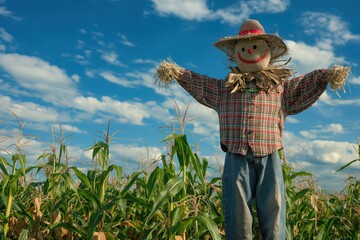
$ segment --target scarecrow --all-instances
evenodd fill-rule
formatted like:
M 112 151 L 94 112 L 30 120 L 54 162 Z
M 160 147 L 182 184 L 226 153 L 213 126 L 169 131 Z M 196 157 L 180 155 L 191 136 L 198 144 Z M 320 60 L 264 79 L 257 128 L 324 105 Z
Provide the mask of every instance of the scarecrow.
M 226 153 L 222 181 L 222 202 L 223 206 L 226 240 L 252 239 L 252 203 L 255 201 L 260 228 L 263 239 L 285 239 L 285 209 L 284 188 L 281 164 L 282 134 L 286 116 L 299 113 L 310 107 L 326 89 L 329 82 L 331 89 L 336 91 L 340 89 L 344 90 L 344 84 L 350 70 L 350 67 L 334 66 L 328 69 L 319 69 L 298 77 L 292 77 L 293 73 L 280 58 L 286 55 L 288 48 L 279 36 L 265 33 L 264 29 L 258 21 L 248 19 L 241 25 L 238 35 L 219 39 L 214 45 L 225 52 L 230 61 L 237 65 L 228 67 L 231 71 L 225 80 L 219 80 L 184 69 L 173 62 L 164 61 L 158 66 L 155 76 L 155 82 L 166 87 L 175 79 L 182 87 L 200 103 L 215 110 L 218 114 L 220 129 L 220 147 Z

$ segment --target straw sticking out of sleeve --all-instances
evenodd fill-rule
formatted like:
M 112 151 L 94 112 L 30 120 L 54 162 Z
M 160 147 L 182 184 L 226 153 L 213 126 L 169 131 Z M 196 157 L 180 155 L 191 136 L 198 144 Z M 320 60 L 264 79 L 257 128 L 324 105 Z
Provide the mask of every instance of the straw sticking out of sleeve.
M 157 68 L 154 77 L 155 81 L 153 82 L 160 87 L 164 88 L 168 88 L 170 84 L 171 84 L 173 80 L 178 80 L 183 73 L 184 69 L 180 67 L 170 59 L 167 61 L 162 61 Z

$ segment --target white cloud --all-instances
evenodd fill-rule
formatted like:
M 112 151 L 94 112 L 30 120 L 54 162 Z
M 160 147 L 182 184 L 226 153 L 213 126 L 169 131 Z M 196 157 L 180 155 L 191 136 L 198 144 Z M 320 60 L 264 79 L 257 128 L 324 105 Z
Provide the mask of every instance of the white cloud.
M 59 120 L 66 121 L 71 119 L 67 114 L 63 114 L 59 113 L 56 109 L 42 106 L 38 104 L 30 102 L 17 102 L 13 101 L 10 97 L 6 96 L 0 96 L 0 100 L 2 107 L 0 108 L 0 112 L 2 115 L 9 114 L 9 110 L 16 114 L 20 119 L 24 119 L 27 121 L 31 121 L 44 123 L 53 122 L 58 122 Z
M 87 74 L 85 75 L 91 78 L 94 78 L 96 73 L 94 70 L 86 70 L 85 74 Z
M 198 21 L 211 20 L 216 20 L 218 19 L 223 22 L 230 24 L 239 24 L 252 14 L 259 13 L 276 13 L 285 11 L 290 3 L 290 0 L 271 0 L 265 1 L 261 0 L 239 1 L 224 8 L 218 9 L 210 9 L 207 0 L 152 0 L 155 10 L 162 16 L 172 15 L 187 20 L 194 20 Z
M 324 92 L 320 97 L 318 102 L 321 103 L 332 106 L 346 105 L 359 106 L 360 106 L 360 100 L 359 98 L 355 99 L 338 99 L 340 98 L 335 99 L 331 98 L 329 94 L 326 92 Z
M 73 74 L 71 77 L 72 80 L 77 83 L 78 82 L 80 81 L 80 76 L 76 74 Z
M 9 10 L 4 6 L 0 6 L 0 16 L 8 17 L 12 18 L 16 20 L 20 20 L 20 18 L 15 16 L 15 14 Z
M 349 83 L 357 85 L 360 85 L 360 77 L 359 76 L 357 77 L 350 77 L 349 82 Z
M 74 107 L 78 109 L 86 111 L 92 113 L 101 112 L 106 113 L 111 116 L 114 116 L 114 120 L 124 123 L 128 123 L 136 125 L 144 125 L 144 119 L 149 118 L 151 109 L 150 108 L 153 103 L 151 102 L 142 103 L 138 102 L 131 102 L 115 100 L 109 97 L 104 96 L 99 100 L 93 97 L 85 97 L 81 96 L 74 99 Z
M 60 124 L 57 124 L 53 125 L 53 127 L 54 129 L 59 130 L 61 126 L 62 132 L 63 130 L 66 134 L 66 132 L 79 133 L 87 133 L 87 132 L 78 128 L 78 127 L 67 124 L 63 124 L 59 125 Z
M 120 42 L 124 45 L 130 47 L 134 47 L 135 45 L 135 44 L 128 40 L 128 38 L 124 35 L 119 33 L 117 34 L 120 38 Z
M 289 55 L 292 59 L 291 60 L 290 65 L 294 65 L 294 68 L 297 74 L 302 74 L 307 73 L 313 70 L 321 68 L 328 68 L 331 64 L 335 63 L 340 64 L 346 61 L 340 57 L 336 57 L 334 53 L 330 50 L 322 49 L 316 46 L 310 46 L 305 43 L 301 42 L 297 42 L 290 40 L 284 40 L 289 49 Z
M 81 29 L 79 30 L 80 32 L 81 33 L 85 35 L 87 34 L 87 31 L 85 29 Z
M 286 119 L 286 123 L 299 123 L 300 121 L 294 117 L 292 116 L 287 116 Z
M 124 87 L 128 87 L 131 88 L 137 85 L 139 85 L 139 81 L 133 80 L 135 81 L 130 81 L 126 79 L 122 78 L 121 78 L 117 76 L 113 73 L 105 71 L 104 71 L 99 74 L 101 76 L 108 81 L 119 85 Z
M 164 89 L 157 87 L 159 86 L 154 85 L 154 79 L 155 67 L 152 68 L 148 69 L 148 71 L 141 71 L 130 72 L 126 73 L 126 77 L 127 76 L 134 79 L 133 81 L 135 82 L 139 82 L 139 84 L 140 84 L 154 90 L 157 94 L 164 96 L 169 96 L 171 91 L 171 96 L 175 90 L 172 88 L 169 90 L 168 91 Z
M 107 62 L 114 65 L 124 67 L 126 67 L 126 65 L 122 63 L 118 60 L 118 56 L 117 53 L 113 52 L 106 52 L 101 50 L 100 53 L 101 51 L 101 58 Z
M 211 10 L 208 8 L 206 0 L 152 0 L 156 11 L 162 15 L 174 15 L 181 18 L 188 20 L 201 20 L 209 18 L 211 15 Z
M 157 65 L 158 63 L 159 62 L 152 60 L 148 59 L 144 59 L 140 58 L 139 59 L 135 59 L 134 62 L 134 63 L 141 64 L 148 64 Z
M 302 14 L 300 22 L 304 27 L 306 33 L 315 37 L 318 42 L 318 46 L 325 46 L 329 47 L 333 44 L 338 45 L 342 45 L 350 41 L 358 42 L 360 39 L 360 34 L 354 34 L 350 31 L 347 23 L 343 21 L 340 17 L 335 15 L 319 12 L 306 12 Z
M 308 130 L 300 131 L 300 134 L 304 137 L 312 139 L 319 138 L 324 138 L 324 136 L 328 137 L 330 133 L 331 134 L 335 135 L 344 133 L 344 127 L 340 124 L 336 123 L 332 123 L 325 126 L 323 125 L 318 126 L 317 129 Z
M 343 142 L 323 140 L 311 140 L 298 137 L 293 134 L 289 132 L 284 132 L 284 145 L 285 153 L 287 157 L 288 161 L 306 162 L 311 165 L 319 165 L 328 164 L 327 168 L 337 170 L 340 166 L 344 165 L 357 157 L 355 149 L 355 144 L 347 142 Z
M 113 159 L 117 159 L 121 162 L 126 162 L 123 160 L 125 160 L 137 163 L 148 161 L 158 160 L 158 159 L 165 151 L 165 149 L 154 146 L 143 146 L 123 144 L 112 144 L 111 147 L 111 151 L 112 157 Z M 118 162 L 114 164 L 121 164 Z
M 40 58 L 16 54 L 0 54 L 0 66 L 22 87 L 31 92 L 34 96 L 38 96 L 45 101 L 58 105 L 69 105 L 74 97 L 78 95 L 76 87 L 73 80 L 61 69 L 58 67 L 50 64 Z
M 5 42 L 11 43 L 13 40 L 14 39 L 12 35 L 11 35 L 7 32 L 6 32 L 4 28 L 0 28 L 0 39 L 4 41 Z

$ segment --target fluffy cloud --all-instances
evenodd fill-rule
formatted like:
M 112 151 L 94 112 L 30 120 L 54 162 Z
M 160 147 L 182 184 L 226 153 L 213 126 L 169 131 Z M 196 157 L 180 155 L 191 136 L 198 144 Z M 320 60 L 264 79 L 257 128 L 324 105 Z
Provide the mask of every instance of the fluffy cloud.
M 305 29 L 305 33 L 314 36 L 317 40 L 319 46 L 324 46 L 331 47 L 331 44 L 342 45 L 349 41 L 353 41 L 355 42 L 360 40 L 360 34 L 354 34 L 350 31 L 347 23 L 342 20 L 339 16 L 318 12 L 306 12 L 302 14 L 300 22 Z
M 292 65 L 294 65 L 294 69 L 296 69 L 297 74 L 303 74 L 311 71 L 315 69 L 323 68 L 327 68 L 335 62 L 339 64 L 346 62 L 342 57 L 336 57 L 332 50 L 322 49 L 316 46 L 310 46 L 305 43 L 301 42 L 297 42 L 290 40 L 285 40 L 285 44 L 286 43 L 289 49 L 289 55 L 292 59 L 290 63 Z
M 99 51 L 101 54 L 101 59 L 102 59 L 107 62 L 113 65 L 124 67 L 126 67 L 126 65 L 119 61 L 117 53 L 116 53 L 112 51 L 108 52 L 109 51 L 100 50 Z
M 188 20 L 201 20 L 210 18 L 212 11 L 208 8 L 206 0 L 180 0 L 182 1 L 176 0 L 152 0 L 154 7 L 159 14 L 164 15 L 174 15 L 181 18 Z
M 100 73 L 100 77 L 101 76 L 108 81 L 124 87 L 128 87 L 131 88 L 137 85 L 139 85 L 139 82 L 137 81 L 130 81 L 126 79 L 116 76 L 114 73 L 106 71 L 104 71 Z
M 4 28 L 0 28 L 0 39 L 5 42 L 11 43 L 13 40 L 14 39 L 12 35 L 11 35 L 7 32 L 6 32 Z
M 0 6 L 0 16 L 9 17 L 16 20 L 20 20 L 20 18 L 19 17 L 15 17 L 17 16 L 12 12 L 5 7 L 7 6 Z
M 53 128 L 58 131 L 61 129 L 61 130 L 65 132 L 78 133 L 87 133 L 87 132 L 80 129 L 78 127 L 67 124 L 60 124 L 62 125 L 57 124 L 52 126 L 54 127 Z
M 219 20 L 225 23 L 232 24 L 239 24 L 253 13 L 275 13 L 285 11 L 291 1 L 287 0 L 271 0 L 265 1 L 259 0 L 241 1 L 221 9 L 210 9 L 207 0 L 152 0 L 156 12 L 163 16 L 172 15 L 187 20 L 194 20 L 198 21 L 211 20 Z
M 120 43 L 126 46 L 130 47 L 134 47 L 135 45 L 135 44 L 128 40 L 128 38 L 124 35 L 119 33 L 117 34 L 120 39 Z
M 55 123 L 60 120 L 64 121 L 68 121 L 72 118 L 66 114 L 60 113 L 55 109 L 48 107 L 44 107 L 38 104 L 30 102 L 17 102 L 13 101 L 10 97 L 6 96 L 0 96 L 0 100 L 2 107 L 0 108 L 0 112 L 2 115 L 9 114 L 10 109 L 15 115 L 21 119 L 26 119 L 27 121 L 31 121 L 45 123 L 51 122 Z
M 114 162 L 114 164 L 120 164 L 125 162 L 126 161 L 137 163 L 143 163 L 151 161 L 158 160 L 160 156 L 164 153 L 165 153 L 165 149 L 154 146 L 145 146 L 131 145 L 117 144 L 113 144 L 112 143 L 111 148 L 112 159 L 117 159 L 118 162 Z
M 144 119 L 149 118 L 151 109 L 148 107 L 154 104 L 151 102 L 144 103 L 136 102 L 130 102 L 115 100 L 107 96 L 103 96 L 100 100 L 96 98 L 92 97 L 85 97 L 81 96 L 74 99 L 74 107 L 80 110 L 93 113 L 100 112 L 105 113 L 109 116 L 114 116 L 115 120 L 124 123 L 128 123 L 138 125 L 144 125 Z
M 289 132 L 284 132 L 284 140 L 285 152 L 289 161 L 291 162 L 296 159 L 298 163 L 306 162 L 311 165 L 322 165 L 327 164 L 329 169 L 337 170 L 341 166 L 349 162 L 357 157 L 355 150 L 355 144 L 347 142 L 341 142 L 325 140 L 310 140 L 299 137 L 294 134 Z
M 360 76 L 356 77 L 351 77 L 349 80 L 349 82 L 355 85 L 360 85 Z
M 325 126 L 322 125 L 317 127 L 316 129 L 300 131 L 300 134 L 304 137 L 312 139 L 319 138 L 323 138 L 323 136 L 325 136 L 329 137 L 329 134 L 334 134 L 332 135 L 340 134 L 344 133 L 344 127 L 340 124 L 332 123 Z
M 332 106 L 345 105 L 356 106 L 360 106 L 360 99 L 342 99 L 336 98 L 338 99 L 331 98 L 329 94 L 326 92 L 324 92 L 320 97 L 318 102 L 324 104 Z
M 65 72 L 65 71 L 56 66 L 50 64 L 40 58 L 16 54 L 0 54 L 0 65 L 7 73 L 11 75 L 12 79 L 17 82 L 20 86 L 29 91 L 35 96 L 40 96 L 44 101 L 52 103 L 56 105 L 69 105 L 74 97 L 78 94 L 74 81 Z

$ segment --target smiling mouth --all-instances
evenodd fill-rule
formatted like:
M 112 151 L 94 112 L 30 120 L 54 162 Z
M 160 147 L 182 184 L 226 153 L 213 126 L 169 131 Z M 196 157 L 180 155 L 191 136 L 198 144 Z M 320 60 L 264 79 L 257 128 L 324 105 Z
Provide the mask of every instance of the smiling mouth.
M 248 64 L 254 64 L 262 61 L 266 56 L 269 50 L 268 48 L 261 57 L 257 59 L 253 60 L 249 60 L 245 59 L 242 57 L 241 56 L 239 52 L 238 53 L 238 57 L 241 62 Z

